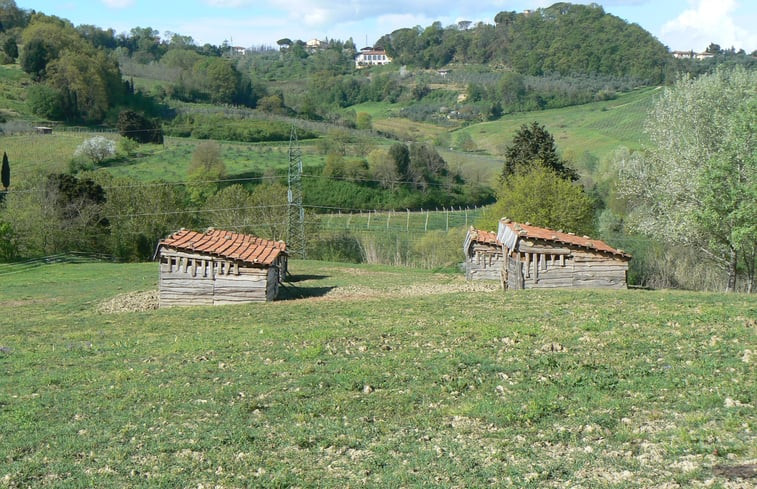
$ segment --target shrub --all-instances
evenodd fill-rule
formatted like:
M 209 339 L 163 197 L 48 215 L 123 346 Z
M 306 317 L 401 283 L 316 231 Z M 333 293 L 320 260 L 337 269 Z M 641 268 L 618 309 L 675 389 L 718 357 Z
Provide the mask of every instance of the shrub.
M 99 165 L 107 159 L 113 157 L 116 153 L 116 144 L 114 141 L 102 136 L 96 136 L 86 140 L 75 149 L 74 156 L 76 158 L 85 158 L 89 160 L 95 165 Z

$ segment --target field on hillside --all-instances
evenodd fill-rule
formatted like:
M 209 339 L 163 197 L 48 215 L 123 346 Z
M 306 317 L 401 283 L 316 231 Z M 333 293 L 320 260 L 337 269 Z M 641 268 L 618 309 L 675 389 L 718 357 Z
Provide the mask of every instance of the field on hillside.
M 567 153 L 579 156 L 586 151 L 601 159 L 622 145 L 637 150 L 646 139 L 643 133 L 643 124 L 653 103 L 657 88 L 645 88 L 626 94 L 619 95 L 617 99 L 564 108 L 505 115 L 500 120 L 472 125 L 459 131 L 469 132 L 479 149 L 494 155 L 504 154 L 504 149 L 511 141 L 513 135 L 521 126 L 535 121 L 544 125 L 553 136 L 558 149 L 563 155 Z
M 757 455 L 757 380 L 754 366 L 757 349 L 757 302 L 752 296 L 657 291 L 524 291 L 504 293 L 492 285 L 466 283 L 460 275 L 396 268 L 292 260 L 293 282 L 285 286 L 285 300 L 265 304 L 119 312 L 117 306 L 157 286 L 157 264 L 49 264 L 29 270 L 6 268 L 0 278 L 0 426 L 0 487 L 403 487 L 574 487 L 593 488 L 752 487 Z

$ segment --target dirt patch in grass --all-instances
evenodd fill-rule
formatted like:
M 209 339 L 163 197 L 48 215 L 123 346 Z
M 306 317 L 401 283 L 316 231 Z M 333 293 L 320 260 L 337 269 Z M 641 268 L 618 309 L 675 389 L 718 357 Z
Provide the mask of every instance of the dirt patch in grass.
M 498 283 L 494 282 L 478 282 L 456 281 L 450 283 L 442 284 L 438 283 L 416 284 L 393 287 L 385 289 L 379 289 L 366 286 L 358 286 L 336 287 L 329 292 L 323 297 L 326 299 L 344 299 L 363 298 L 372 297 L 376 298 L 399 297 L 411 297 L 444 294 L 462 292 L 485 291 L 494 291 L 500 288 Z
M 124 293 L 102 302 L 96 308 L 97 312 L 106 314 L 124 312 L 134 312 L 158 309 L 159 303 L 159 292 L 156 290 L 148 291 Z

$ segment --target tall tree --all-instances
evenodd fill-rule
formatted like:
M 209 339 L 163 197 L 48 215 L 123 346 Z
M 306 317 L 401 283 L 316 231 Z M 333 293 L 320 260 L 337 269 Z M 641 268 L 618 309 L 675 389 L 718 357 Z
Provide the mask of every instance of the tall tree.
M 727 272 L 726 290 L 735 291 L 739 262 L 746 269 L 749 290 L 753 290 L 755 262 L 757 255 L 757 124 L 757 72 L 737 68 L 732 70 L 720 70 L 697 79 L 681 78 L 660 96 L 647 119 L 646 128 L 650 143 L 645 149 L 619 166 L 619 189 L 635 207 L 630 219 L 636 229 L 669 242 L 690 246 Z
M 529 222 L 535 225 L 589 235 L 593 234 L 593 226 L 594 208 L 592 200 L 583 190 L 582 186 L 571 182 L 561 177 L 552 169 L 537 165 L 525 172 L 512 175 L 500 184 L 496 203 L 489 207 L 477 224 L 481 229 L 496 229 L 498 220 L 504 216 L 516 221 Z
M 397 174 L 401 179 L 407 179 L 410 165 L 410 154 L 407 145 L 400 143 L 394 143 L 389 149 L 388 154 L 390 158 L 394 163 Z
M 0 179 L 3 186 L 6 191 L 7 191 L 10 185 L 10 169 L 8 157 L 6 152 L 4 152 L 2 160 L 2 169 L 0 173 L 1 177 Z
M 511 145 L 506 148 L 502 178 L 505 179 L 514 174 L 527 172 L 537 165 L 541 165 L 552 170 L 559 176 L 568 180 L 574 181 L 578 179 L 577 173 L 565 164 L 557 153 L 553 136 L 540 124 L 533 122 L 530 126 L 524 125 L 516 132 Z
M 216 193 L 220 185 L 220 180 L 224 178 L 226 173 L 226 168 L 222 158 L 222 152 L 220 144 L 215 141 L 203 141 L 197 145 L 193 154 L 192 158 L 188 171 L 188 188 L 190 196 L 192 200 L 199 203 L 203 203 L 207 198 Z

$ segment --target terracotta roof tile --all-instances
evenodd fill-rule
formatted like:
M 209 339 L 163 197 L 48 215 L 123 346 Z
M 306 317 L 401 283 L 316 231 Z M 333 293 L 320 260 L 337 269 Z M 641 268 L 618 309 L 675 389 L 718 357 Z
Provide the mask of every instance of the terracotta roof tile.
M 577 236 L 573 234 L 535 226 L 525 223 L 519 223 L 507 220 L 502 220 L 501 223 L 509 228 L 521 237 L 549 241 L 554 243 L 572 245 L 586 248 L 630 259 L 631 256 L 623 251 L 612 247 L 600 240 L 591 238 L 587 236 Z
M 488 231 L 480 230 L 471 227 L 469 231 L 470 241 L 484 244 L 501 245 L 497 239 L 497 233 Z
M 210 229 L 204 233 L 188 230 L 180 230 L 160 242 L 158 247 L 167 246 L 181 250 L 205 253 L 219 257 L 237 260 L 258 265 L 272 265 L 280 254 L 286 254 L 286 246 L 285 242 L 266 240 L 250 235 L 221 230 Z

